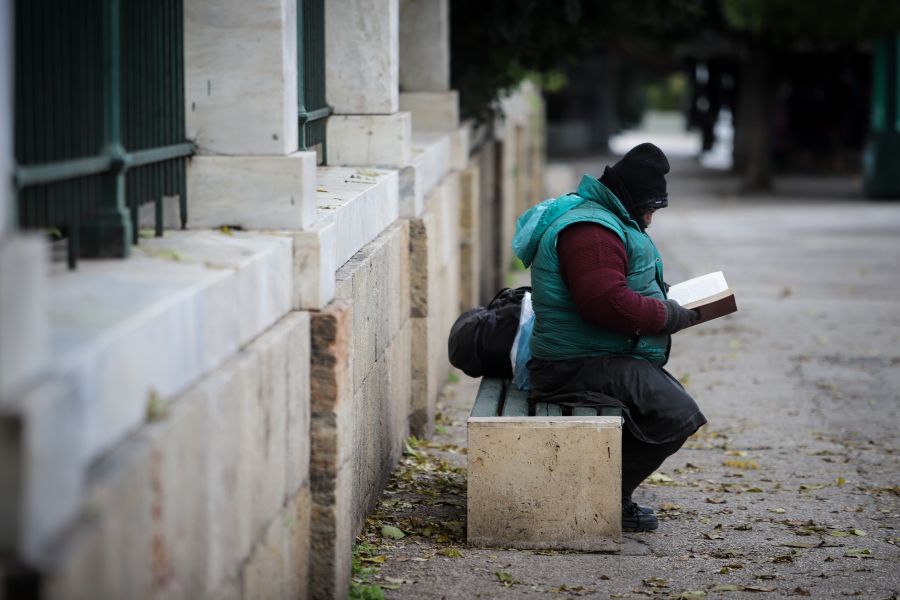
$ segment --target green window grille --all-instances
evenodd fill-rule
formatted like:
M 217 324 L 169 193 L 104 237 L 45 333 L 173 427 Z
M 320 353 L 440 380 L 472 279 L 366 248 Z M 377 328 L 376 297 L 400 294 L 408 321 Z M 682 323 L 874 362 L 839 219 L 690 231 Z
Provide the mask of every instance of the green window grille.
M 298 83 L 299 145 L 301 150 L 311 149 L 322 143 L 324 149 L 327 118 L 333 110 L 327 105 L 325 91 L 325 25 L 324 0 L 298 0 L 297 14 L 298 22 Z
M 194 151 L 185 138 L 183 73 L 182 0 L 82 0 L 73 3 L 50 0 L 18 0 L 15 5 L 15 146 L 18 225 L 22 228 L 55 230 L 68 239 L 69 266 L 74 267 L 78 256 L 125 257 L 138 237 L 138 215 L 141 204 L 155 203 L 155 235 L 162 236 L 163 196 L 179 196 L 181 226 L 187 220 L 185 175 L 186 157 Z

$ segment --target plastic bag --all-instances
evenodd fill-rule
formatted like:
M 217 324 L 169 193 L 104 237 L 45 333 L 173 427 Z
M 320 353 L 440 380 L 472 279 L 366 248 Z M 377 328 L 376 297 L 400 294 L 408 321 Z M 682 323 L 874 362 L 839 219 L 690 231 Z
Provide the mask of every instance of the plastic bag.
M 527 363 L 531 358 L 530 341 L 534 325 L 534 316 L 530 293 L 526 293 L 522 301 L 518 330 L 510 351 L 510 358 L 513 374 L 513 382 L 520 390 L 530 390 Z

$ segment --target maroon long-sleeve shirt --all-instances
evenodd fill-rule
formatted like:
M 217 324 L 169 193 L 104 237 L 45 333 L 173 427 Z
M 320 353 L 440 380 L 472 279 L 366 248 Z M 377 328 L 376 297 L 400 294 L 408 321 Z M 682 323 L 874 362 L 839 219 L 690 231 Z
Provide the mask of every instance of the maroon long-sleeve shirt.
M 621 333 L 660 333 L 666 322 L 666 309 L 662 301 L 643 296 L 628 288 L 626 280 L 628 262 L 625 247 L 618 235 L 599 224 L 586 222 L 575 224 L 565 228 L 558 236 L 557 247 L 562 277 L 570 292 L 582 319 L 590 324 Z

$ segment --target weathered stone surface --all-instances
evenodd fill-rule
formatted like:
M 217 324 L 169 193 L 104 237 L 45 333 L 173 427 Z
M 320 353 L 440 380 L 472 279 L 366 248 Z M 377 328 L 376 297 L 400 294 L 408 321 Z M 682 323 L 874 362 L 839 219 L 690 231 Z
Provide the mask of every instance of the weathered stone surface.
M 387 481 L 391 471 L 401 456 L 403 439 L 408 435 L 407 416 L 409 412 L 410 377 L 410 330 L 408 320 L 369 371 L 353 398 L 353 438 L 354 454 L 351 465 L 353 478 L 351 507 L 353 511 L 351 525 L 354 536 L 363 527 L 365 518 L 374 507 Z
M 400 173 L 400 215 L 407 218 L 420 216 L 424 211 L 427 197 L 452 168 L 452 134 L 440 132 L 414 131 L 413 136 L 412 156 L 410 164 L 404 167 Z
M 333 0 L 325 3 L 326 45 L 326 90 L 328 103 L 332 106 L 337 114 L 382 114 L 397 112 L 399 85 L 399 0 Z M 329 136 L 329 145 L 333 142 Z
M 445 91 L 449 89 L 450 75 L 449 6 L 448 0 L 417 0 L 402 3 L 400 14 L 400 87 L 405 91 Z
M 355 166 L 402 167 L 408 164 L 412 157 L 412 128 L 411 115 L 406 112 L 396 112 L 391 114 L 367 115 L 332 115 L 327 122 L 327 162 L 332 165 Z
M 260 375 L 253 416 L 255 422 L 253 432 L 253 446 L 260 452 L 259 463 L 253 474 L 253 515 L 251 521 L 253 531 L 257 532 L 265 527 L 283 504 L 286 497 L 286 440 L 287 374 L 288 324 L 281 320 L 268 332 L 247 347 L 247 353 L 258 354 Z
M 430 194 L 425 213 L 419 218 L 410 220 L 410 250 L 412 341 L 412 385 L 410 423 L 411 431 L 417 435 L 427 435 L 433 430 L 436 399 L 440 385 L 449 373 L 446 343 L 450 328 L 458 313 L 459 306 L 460 238 L 460 199 L 459 174 L 453 172 Z
M 312 495 L 312 507 L 309 596 L 316 599 L 331 598 L 336 599 L 345 597 L 350 575 L 350 554 L 353 538 L 351 527 L 351 473 L 349 464 L 353 446 L 348 440 L 353 413 L 352 396 L 352 327 L 353 311 L 350 303 L 338 300 L 330 304 L 321 311 L 311 313 L 311 431 L 310 480 Z
M 19 557 L 23 562 L 39 565 L 46 552 L 47 546 L 57 534 L 79 511 L 83 489 L 83 475 L 86 465 L 80 429 L 85 425 L 86 405 L 73 396 L 71 383 L 61 379 L 49 379 L 33 387 L 0 407 L 0 495 L 0 547 L 5 554 Z
M 479 304 L 487 304 L 496 292 L 502 289 L 508 265 L 500 265 L 501 252 L 499 247 L 502 242 L 497 232 L 500 226 L 497 199 L 497 178 L 498 142 L 486 141 L 472 157 L 472 162 L 478 166 L 480 171 L 479 195 L 482 199 L 479 209 L 479 235 L 481 254 L 479 269 L 481 294 Z
M 402 440 L 408 432 L 407 421 L 410 388 L 409 285 L 408 222 L 400 221 L 391 226 L 344 265 L 337 274 L 337 300 L 323 311 L 312 313 L 312 393 L 313 415 L 311 482 L 313 491 L 313 515 L 311 595 L 316 598 L 344 598 L 349 581 L 349 554 L 353 539 L 378 496 L 400 454 Z
M 4 333 L 0 337 L 0 406 L 32 381 L 47 367 L 50 335 L 48 313 L 49 294 L 48 278 L 49 254 L 46 242 L 38 235 L 17 235 L 4 237 L 0 234 L 0 327 Z M 0 194 L 4 193 L 6 189 L 0 189 Z
M 296 310 L 307 309 L 320 309 L 327 305 L 334 297 L 334 274 L 337 269 L 336 258 L 336 228 L 333 220 L 328 219 L 316 222 L 309 230 L 292 234 L 294 255 L 293 262 L 294 281 L 293 306 Z
M 316 152 L 295 152 L 285 156 L 196 156 L 189 161 L 187 179 L 190 202 L 190 227 L 196 229 L 238 226 L 246 230 L 304 229 L 312 225 L 317 216 L 316 175 Z
M 621 420 L 617 417 L 544 417 L 498 418 L 470 418 L 468 424 L 468 516 L 467 535 L 469 544 L 501 547 L 532 548 L 561 548 L 585 551 L 615 550 L 621 537 Z
M 352 302 L 354 307 L 353 316 L 354 389 L 358 389 L 368 372 L 379 358 L 409 315 L 409 260 L 408 247 L 409 241 L 408 222 L 399 221 L 387 229 L 377 238 L 363 248 L 336 273 L 337 297 Z
M 411 112 L 413 129 L 417 131 L 456 131 L 459 127 L 459 100 L 457 91 L 446 91 L 444 92 L 405 92 L 400 94 L 399 106 L 401 111 Z
M 479 267 L 481 259 L 481 253 L 479 229 L 480 223 L 480 191 L 479 186 L 480 170 L 477 165 L 472 165 L 460 173 L 460 298 L 459 313 L 479 305 L 480 291 L 480 278 Z
M 307 597 L 309 522 L 309 490 L 304 486 L 275 517 L 267 527 L 262 538 L 254 547 L 243 570 L 243 586 L 242 597 L 247 600 L 266 599 L 281 599 L 288 600 Z
M 251 5 L 235 0 L 210 3 L 203 0 L 188 0 L 184 6 L 186 128 L 189 138 L 197 144 L 198 153 L 282 155 L 297 151 L 298 145 L 297 92 L 297 35 L 296 2 L 285 0 L 262 0 Z
M 309 477 L 310 429 L 310 320 L 308 312 L 294 312 L 284 318 L 290 320 L 287 344 L 287 368 L 286 447 L 286 495 L 291 498 L 304 486 L 308 487 Z

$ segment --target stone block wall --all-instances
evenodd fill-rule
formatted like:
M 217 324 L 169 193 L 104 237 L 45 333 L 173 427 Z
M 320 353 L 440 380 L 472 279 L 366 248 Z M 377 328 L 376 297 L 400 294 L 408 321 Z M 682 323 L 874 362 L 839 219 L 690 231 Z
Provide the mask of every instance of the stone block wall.
M 412 351 L 412 387 L 410 429 L 416 436 L 429 436 L 433 430 L 437 395 L 450 372 L 447 354 L 447 339 L 452 325 L 459 312 L 461 248 L 460 239 L 460 173 L 450 173 L 428 198 L 423 216 L 411 220 L 410 229 Z
M 312 312 L 312 446 L 313 516 L 311 598 L 345 598 L 350 575 L 350 553 L 354 536 L 362 529 L 366 515 L 374 506 L 401 452 L 403 440 L 407 435 L 410 398 L 410 299 L 409 224 L 401 219 L 353 256 L 336 274 L 336 300 L 320 312 Z
M 318 198 L 314 224 L 308 208 L 287 209 L 268 223 L 234 220 L 217 208 L 207 225 L 223 223 L 275 231 L 264 232 L 169 231 L 164 238 L 142 242 L 149 250 L 174 251 L 180 269 L 210 269 L 218 311 L 181 312 L 170 322 L 203 348 L 216 352 L 217 361 L 163 389 L 158 382 L 188 362 L 192 355 L 175 352 L 167 329 L 147 326 L 168 353 L 146 353 L 153 361 L 134 361 L 135 371 L 117 373 L 124 378 L 152 374 L 153 395 L 135 406 L 133 427 L 113 436 L 92 456 L 82 503 L 74 494 L 77 516 L 57 519 L 41 562 L 20 561 L 40 574 L 41 597 L 54 598 L 345 598 L 350 579 L 352 542 L 376 503 L 410 433 L 425 437 L 433 432 L 437 398 L 450 372 L 446 339 L 458 313 L 490 299 L 502 285 L 509 263 L 503 259 L 528 178 L 510 175 L 535 155 L 521 145 L 528 135 L 503 136 L 521 125 L 488 133 L 489 139 L 475 150 L 468 145 L 470 129 L 418 132 L 419 162 L 379 170 L 314 166 L 312 156 L 296 157 L 276 148 L 270 158 L 204 157 L 237 178 L 243 164 L 262 162 L 290 180 L 290 165 L 303 164 L 302 188 L 310 188 L 314 171 Z M 53 404 L 55 419 L 29 433 L 46 457 L 63 472 L 67 433 L 79 433 L 79 428 L 61 426 L 67 415 Z M 398 220 L 400 170 L 409 169 L 422 201 Z M 173 265 L 146 262 L 160 259 L 149 254 L 130 263 L 136 278 L 151 269 L 166 271 Z M 273 247 L 265 267 L 256 267 L 250 255 L 255 243 Z M 48 399 L 32 408 L 70 399 L 67 390 L 42 389 Z M 235 192 L 249 215 L 261 216 L 254 197 Z M 227 338 L 206 334 L 211 323 L 239 332 Z M 257 191 L 264 196 L 281 184 L 260 176 Z M 194 286 L 198 279 L 186 271 L 178 279 Z M 227 261 L 220 240 L 235 245 Z M 110 385 L 110 407 L 122 390 Z M 338 198 L 342 186 L 359 191 Z M 408 113 L 394 113 L 397 120 L 409 120 Z M 362 134 L 348 134 L 347 147 Z M 221 311 L 229 320 L 212 323 Z M 0 425 L 15 422 L 3 413 Z
M 309 441 L 310 409 L 309 398 L 310 314 L 293 311 L 209 376 L 167 406 L 158 406 L 150 423 L 104 458 L 91 472 L 88 501 L 76 526 L 59 541 L 57 555 L 50 559 L 43 592 L 47 598 L 233 597 L 240 598 L 303 598 L 308 577 L 310 516 Z

